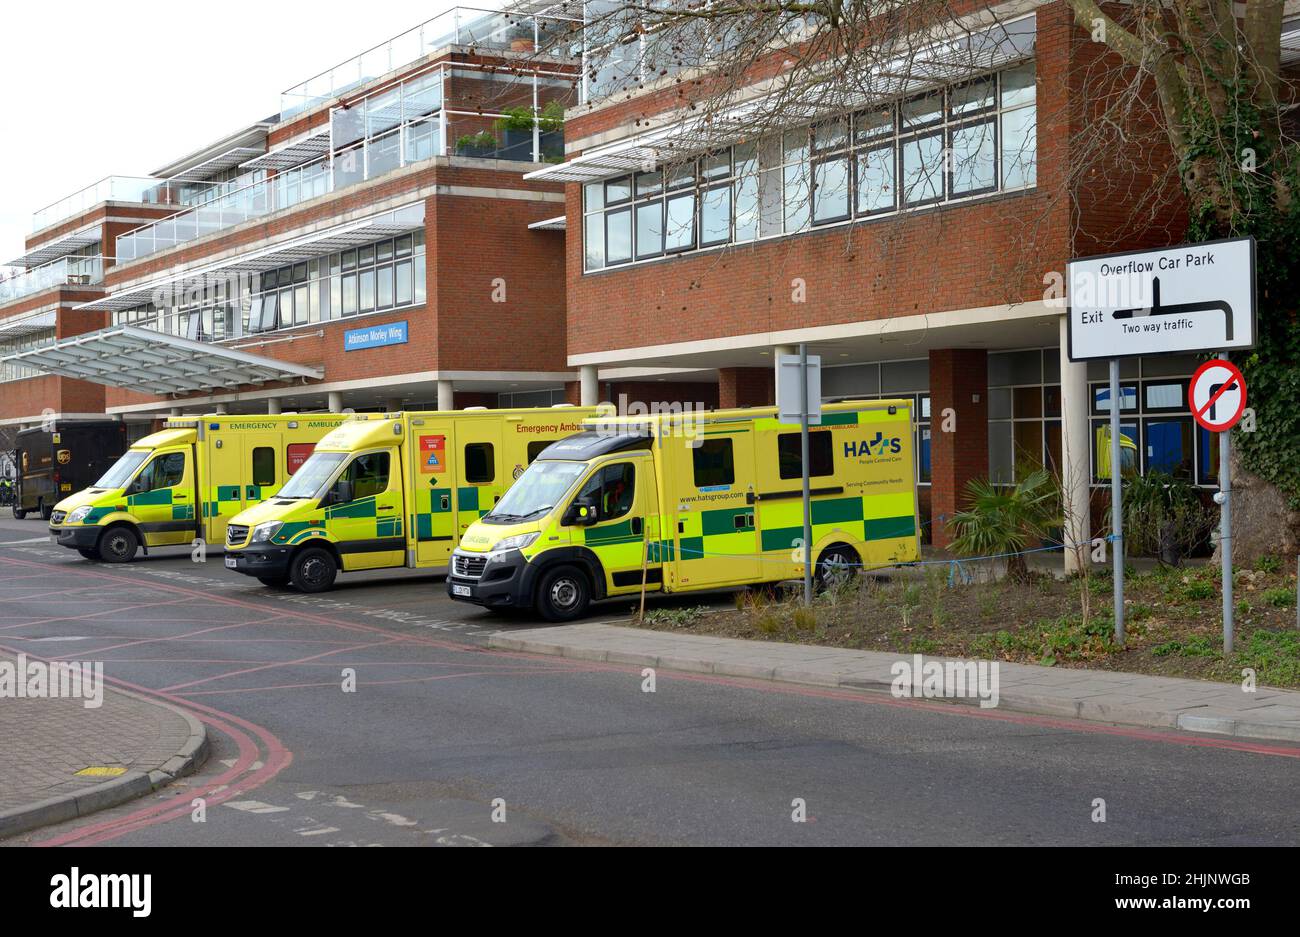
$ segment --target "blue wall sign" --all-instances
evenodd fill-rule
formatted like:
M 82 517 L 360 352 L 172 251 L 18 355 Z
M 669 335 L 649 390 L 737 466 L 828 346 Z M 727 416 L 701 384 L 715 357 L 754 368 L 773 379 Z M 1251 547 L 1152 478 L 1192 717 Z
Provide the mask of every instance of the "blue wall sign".
M 403 320 L 384 324 L 345 331 L 344 351 L 351 351 L 390 345 L 408 343 L 408 322 Z

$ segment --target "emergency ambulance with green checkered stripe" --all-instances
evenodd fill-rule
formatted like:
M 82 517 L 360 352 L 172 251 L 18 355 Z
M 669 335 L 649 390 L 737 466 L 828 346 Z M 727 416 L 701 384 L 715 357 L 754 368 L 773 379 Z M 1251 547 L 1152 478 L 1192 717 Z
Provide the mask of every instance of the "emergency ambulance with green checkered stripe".
M 84 558 L 127 563 L 142 548 L 191 544 L 197 540 L 220 545 L 226 538 L 227 522 L 238 513 L 275 495 L 310 455 L 317 441 L 348 418 L 341 414 L 215 415 L 169 420 L 161 431 L 138 440 L 94 485 L 57 503 L 50 518 L 50 532 L 54 542 L 79 551 Z
M 582 431 L 544 451 L 499 503 L 466 531 L 453 555 L 446 587 L 451 597 L 493 608 L 532 607 L 550 621 L 578 618 L 594 600 L 649 591 L 679 592 L 775 582 L 804 576 L 801 432 L 797 425 L 780 424 L 775 407 L 588 420 Z M 912 405 L 908 399 L 824 404 L 820 423 L 809 432 L 812 550 L 817 578 L 823 586 L 867 568 L 885 567 L 920 559 Z
M 599 411 L 563 405 L 549 408 L 415 412 L 363 415 L 339 427 L 320 440 L 311 458 L 277 496 L 234 517 L 228 529 L 226 566 L 275 587 L 290 584 L 307 593 L 329 589 L 339 572 L 397 567 L 420 568 L 445 567 L 463 532 L 495 505 L 541 450 L 580 430 L 584 419 Z

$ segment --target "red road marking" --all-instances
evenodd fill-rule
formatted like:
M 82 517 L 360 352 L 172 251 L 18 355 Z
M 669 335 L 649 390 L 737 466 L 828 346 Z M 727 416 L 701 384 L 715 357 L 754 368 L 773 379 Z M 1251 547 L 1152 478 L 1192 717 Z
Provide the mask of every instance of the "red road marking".
M 662 675 L 671 679 L 770 693 L 908 708 L 950 715 L 992 719 L 1009 723 L 1170 744 L 1226 750 L 1279 757 L 1300 758 L 1300 748 L 1225 738 L 1214 738 L 1178 733 L 988 710 L 954 704 L 891 697 L 854 690 L 811 687 L 663 670 Z M 107 677 L 106 681 L 146 695 L 159 697 L 196 713 L 205 722 L 239 741 L 240 732 L 234 726 L 244 726 L 261 738 L 268 751 L 263 768 L 251 774 L 240 784 L 206 798 L 213 805 L 266 783 L 291 762 L 292 754 L 269 732 L 238 717 L 179 696 Z M 475 646 L 402 634 L 373 626 L 341 622 L 316 614 L 295 612 L 279 614 L 259 604 L 162 583 L 150 585 L 158 589 L 283 617 L 288 614 L 300 619 L 341 628 L 386 635 L 396 640 L 356 646 L 350 650 L 402 641 L 450 650 L 482 652 Z M 152 805 L 122 818 L 67 833 L 41 844 L 80 842 L 93 834 L 95 843 L 115 838 L 128 832 L 185 815 L 190 809 L 188 801 L 179 799 Z M 618 672 L 640 675 L 641 666 L 582 661 L 573 673 Z M 506 651 L 490 651 L 494 657 L 552 663 L 558 656 Z M 209 790 L 236 776 L 246 767 L 243 746 L 240 760 L 232 770 L 199 790 Z M 132 579 L 85 570 L 71 570 L 78 575 L 136 584 Z M 3 557 L 5 563 L 47 569 L 46 565 Z M 297 660 L 304 664 L 323 654 Z M 552 667 L 537 673 L 563 672 Z M 266 666 L 283 666 L 296 662 L 286 661 Z M 460 675 L 442 675 L 439 680 Z
M 305 663 L 324 657 L 346 652 L 363 650 L 368 648 L 393 644 L 401 640 L 399 635 L 387 640 L 379 641 L 339 648 L 292 660 L 265 663 L 258 666 L 240 669 L 165 687 L 163 692 L 172 692 L 208 682 L 265 670 Z
M 160 691 L 106 675 L 105 682 L 150 698 L 161 699 L 189 712 L 206 724 L 229 736 L 237 744 L 238 756 L 233 766 L 209 782 L 193 789 L 193 797 L 204 797 L 208 805 L 217 805 L 234 796 L 257 788 L 271 780 L 292 762 L 292 753 L 269 731 L 238 716 Z M 191 798 L 178 797 L 148 805 L 125 816 L 92 824 L 36 843 L 40 845 L 94 844 L 115 838 L 138 829 L 189 814 Z M 258 738 L 266 752 L 262 768 L 250 773 L 238 784 L 234 784 L 258 759 L 258 748 L 248 733 Z M 0 644 L 0 650 L 19 653 L 15 648 Z M 27 654 L 43 661 L 38 655 Z M 215 790 L 225 785 L 226 790 Z

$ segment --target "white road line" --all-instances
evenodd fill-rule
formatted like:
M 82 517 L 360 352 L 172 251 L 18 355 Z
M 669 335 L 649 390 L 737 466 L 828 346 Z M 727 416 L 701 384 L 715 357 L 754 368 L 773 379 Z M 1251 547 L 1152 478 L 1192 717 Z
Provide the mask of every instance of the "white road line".
M 253 800 L 248 800 L 244 801 L 227 801 L 222 805 L 227 807 L 245 812 L 257 814 L 263 814 L 283 812 L 287 812 L 290 808 L 276 806 Z
M 301 836 L 313 836 L 340 832 L 340 828 L 329 826 L 324 827 L 296 829 L 294 832 Z

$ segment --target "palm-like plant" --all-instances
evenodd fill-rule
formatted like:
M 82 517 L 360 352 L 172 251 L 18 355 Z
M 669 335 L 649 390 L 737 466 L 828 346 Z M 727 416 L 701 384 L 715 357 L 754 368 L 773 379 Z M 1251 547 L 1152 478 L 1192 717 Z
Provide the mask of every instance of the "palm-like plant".
M 1032 540 L 1049 537 L 1050 528 L 1059 525 L 1059 493 L 1048 470 L 1040 468 L 1027 473 L 1015 486 L 998 486 L 985 479 L 974 479 L 966 486 L 967 506 L 948 520 L 957 533 L 951 544 L 952 551 L 965 556 L 1007 556 L 1007 576 L 1021 582 L 1028 578 L 1028 568 L 1022 552 Z

